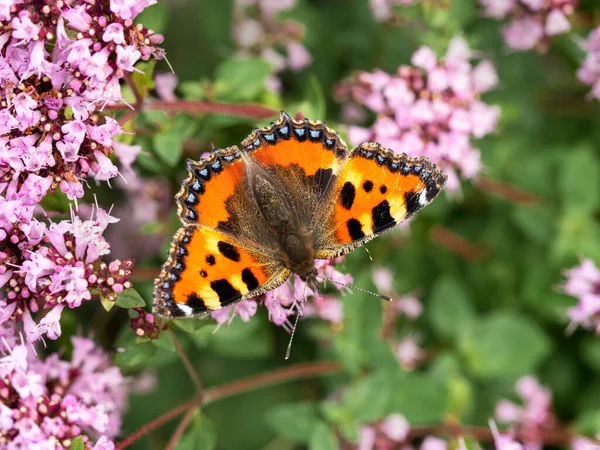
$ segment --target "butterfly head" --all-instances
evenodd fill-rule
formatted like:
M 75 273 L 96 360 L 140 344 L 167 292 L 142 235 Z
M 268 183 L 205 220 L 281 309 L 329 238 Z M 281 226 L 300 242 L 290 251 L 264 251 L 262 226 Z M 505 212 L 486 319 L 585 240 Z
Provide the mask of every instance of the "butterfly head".
M 319 284 L 317 278 L 317 272 L 316 268 L 312 267 L 314 268 L 307 274 L 303 276 L 301 276 L 301 278 L 306 284 L 311 291 L 317 293 L 319 290 Z

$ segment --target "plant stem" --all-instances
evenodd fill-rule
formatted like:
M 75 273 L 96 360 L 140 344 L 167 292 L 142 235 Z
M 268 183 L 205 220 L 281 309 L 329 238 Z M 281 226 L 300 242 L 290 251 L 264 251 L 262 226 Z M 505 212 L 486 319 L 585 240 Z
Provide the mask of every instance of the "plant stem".
M 440 225 L 435 225 L 432 230 L 431 233 L 433 241 L 445 247 L 459 256 L 469 261 L 474 262 L 479 260 L 485 256 L 485 250 L 482 248 L 473 244 L 467 240 L 448 229 Z
M 175 450 L 176 447 L 185 431 L 189 425 L 197 411 L 197 408 L 190 408 L 184 416 L 178 425 L 165 447 L 165 450 Z
M 180 341 L 175 332 L 171 329 L 169 329 L 168 332 L 171 336 L 176 350 L 180 357 L 187 371 L 195 386 L 196 392 L 199 395 L 202 391 L 203 387 L 199 377 L 193 365 L 187 356 L 181 345 Z
M 232 104 L 204 101 L 182 100 L 168 101 L 154 100 L 135 105 L 136 112 L 142 112 L 139 110 L 161 110 L 168 113 L 185 112 L 191 114 L 210 113 L 225 114 L 248 117 L 256 119 L 262 119 L 272 117 L 277 115 L 277 111 L 259 104 Z M 105 110 L 123 110 L 130 109 L 128 105 L 122 104 L 106 105 Z
M 306 378 L 310 378 L 339 372 L 341 368 L 338 363 L 329 361 L 318 361 L 320 362 L 302 363 L 293 365 L 265 373 L 230 382 L 207 389 L 190 400 L 174 408 L 143 426 L 115 446 L 117 450 L 122 450 L 128 447 L 142 437 L 183 413 L 227 397 L 268 386 L 272 386 L 281 383 Z

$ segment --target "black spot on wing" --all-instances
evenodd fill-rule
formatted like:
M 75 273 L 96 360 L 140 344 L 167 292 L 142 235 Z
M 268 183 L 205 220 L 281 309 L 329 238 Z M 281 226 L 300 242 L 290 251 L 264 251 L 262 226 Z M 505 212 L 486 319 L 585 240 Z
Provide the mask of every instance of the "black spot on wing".
M 380 190 L 381 194 L 385 194 L 387 191 L 387 186 L 383 185 L 381 187 L 380 185 Z
M 249 291 L 251 291 L 259 287 L 259 283 L 257 279 L 249 268 L 245 268 L 242 272 L 242 280 L 246 285 Z
M 200 273 L 200 275 L 204 278 L 206 278 L 208 274 L 207 273 L 205 270 L 201 270 Z
M 237 290 L 225 279 L 222 279 L 211 282 L 210 285 L 213 290 L 218 296 L 222 306 L 229 304 L 241 298 L 242 297 L 241 293 Z
M 197 293 L 192 293 L 190 294 L 189 294 L 185 303 L 185 305 L 190 307 L 194 309 L 194 314 L 208 310 L 202 298 L 199 297 Z
M 240 255 L 233 245 L 230 244 L 223 241 L 219 241 L 217 246 L 220 253 L 225 257 L 233 261 L 238 262 L 240 261 Z
M 375 233 L 377 233 L 394 226 L 396 223 L 394 219 L 390 213 L 390 206 L 387 200 L 384 200 L 372 209 L 373 231 Z
M 212 265 L 210 266 L 214 265 L 216 261 L 214 256 L 212 255 L 206 255 L 205 261 L 206 259 L 207 264 Z
M 419 202 L 419 193 L 417 192 L 411 191 L 404 194 L 405 205 L 407 213 L 407 217 L 412 215 L 421 209 L 421 206 Z
M 354 185 L 350 182 L 346 182 L 343 187 L 341 191 L 341 204 L 345 209 L 349 210 L 351 209 L 355 199 L 356 191 Z
M 362 226 L 360 222 L 356 219 L 352 218 L 347 221 L 347 227 L 349 234 L 353 241 L 357 240 L 365 236 L 364 232 L 362 230 Z
M 373 186 L 373 182 L 369 180 L 368 180 L 363 183 L 363 187 L 364 191 L 368 193 L 369 192 L 372 190 Z

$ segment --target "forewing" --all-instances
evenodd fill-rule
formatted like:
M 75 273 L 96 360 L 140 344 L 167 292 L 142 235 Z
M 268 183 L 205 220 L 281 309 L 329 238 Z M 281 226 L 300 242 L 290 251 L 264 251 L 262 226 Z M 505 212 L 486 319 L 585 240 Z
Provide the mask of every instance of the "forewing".
M 425 157 L 411 158 L 404 154 L 399 155 L 374 143 L 368 142 L 360 145 L 354 150 L 341 172 L 336 182 L 329 211 L 316 237 L 316 259 L 331 259 L 345 254 L 405 220 L 430 203 L 439 193 L 448 178 Z

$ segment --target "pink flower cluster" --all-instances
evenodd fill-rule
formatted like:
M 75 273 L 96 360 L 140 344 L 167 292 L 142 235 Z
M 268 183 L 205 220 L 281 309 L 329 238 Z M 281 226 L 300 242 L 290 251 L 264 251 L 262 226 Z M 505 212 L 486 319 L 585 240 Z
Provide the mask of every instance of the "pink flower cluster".
M 100 113 L 105 105 L 123 100 L 119 81 L 127 73 L 136 70 L 134 66 L 137 61 L 163 57 L 163 51 L 155 46 L 163 41 L 163 37 L 132 21 L 145 8 L 157 0 L 99 0 L 92 2 L 78 0 L 42 1 L 6 0 L 0 6 L 0 90 L 2 94 L 0 105 L 0 194 L 11 180 L 17 180 L 17 190 L 33 173 L 42 179 L 38 185 L 42 196 L 58 187 L 71 199 L 83 197 L 82 178 L 92 176 L 99 181 L 106 181 L 117 175 L 117 169 L 109 157 L 113 149 L 113 137 L 123 132 L 118 122 Z
M 55 353 L 42 360 L 37 358 L 29 344 L 2 339 L 3 351 L 0 351 L 0 446 L 4 449 L 30 449 L 51 450 L 70 447 L 74 437 L 82 436 L 86 447 L 95 450 L 114 450 L 113 438 L 120 432 L 122 412 L 126 405 L 126 393 L 125 381 L 119 369 L 111 365 L 109 357 L 89 339 L 72 336 L 73 352 L 70 361 L 63 360 Z
M 571 323 L 569 328 L 574 328 L 579 325 L 587 329 L 591 329 L 600 334 L 600 270 L 590 259 L 584 259 L 580 265 L 571 269 L 566 272 L 567 281 L 564 287 L 564 292 L 578 299 L 577 305 L 569 309 L 568 313 Z
M 32 342 L 46 335 L 52 340 L 61 335 L 60 318 L 65 307 L 76 308 L 92 297 L 92 292 L 98 293 L 108 300 L 115 300 L 117 294 L 132 286 L 129 280 L 133 266 L 133 260 L 116 260 L 107 265 L 101 258 L 109 253 L 110 247 L 102 235 L 107 226 L 118 221 L 102 209 L 97 209 L 95 216 L 89 220 L 82 220 L 74 214 L 70 220 L 47 225 L 32 218 L 33 206 L 39 199 L 30 197 L 36 192 L 40 195 L 35 183 L 44 183 L 44 179 L 31 173 L 18 192 L 16 180 L 12 181 L 7 189 L 8 199 L 0 198 L 0 239 L 3 244 L 0 253 L 0 299 L 0 325 L 9 322 L 22 323 L 27 339 Z M 32 315 L 41 309 L 47 310 L 37 324 Z M 10 200 L 23 191 L 22 198 Z
M 395 322 L 398 317 L 403 316 L 410 321 L 415 321 L 422 313 L 423 307 L 416 294 L 409 294 L 401 296 L 397 294 L 393 287 L 393 274 L 389 269 L 383 268 L 377 268 L 373 270 L 373 281 L 379 293 L 386 295 L 393 299 L 386 314 L 387 320 L 390 321 L 390 328 L 396 329 Z M 425 359 L 427 355 L 425 350 L 420 347 L 418 338 L 413 335 L 407 334 L 399 338 L 393 337 L 394 341 L 394 352 L 399 363 L 403 369 L 408 371 L 416 369 Z
M 412 4 L 414 0 L 370 0 L 370 6 L 373 13 L 375 19 L 380 22 L 387 21 L 394 18 L 394 5 L 400 5 L 404 6 Z
M 587 40 L 582 43 L 582 47 L 587 53 L 584 61 L 577 72 L 577 76 L 580 81 L 588 85 L 592 85 L 591 97 L 600 100 L 600 27 L 596 27 L 590 34 Z
M 480 138 L 492 132 L 496 125 L 499 115 L 499 108 L 480 101 L 480 95 L 492 89 L 499 81 L 491 61 L 481 61 L 475 68 L 470 64 L 473 54 L 463 38 L 453 38 L 443 59 L 439 61 L 433 49 L 423 46 L 412 55 L 412 66 L 400 66 L 395 74 L 391 75 L 379 70 L 372 73 L 359 73 L 356 78 L 340 85 L 337 93 L 341 101 L 348 97 L 377 114 L 375 122 L 369 129 L 351 125 L 348 129 L 349 140 L 354 144 L 369 140 L 376 141 L 398 153 L 405 153 L 411 156 L 427 156 L 448 174 L 447 189 L 456 190 L 460 185 L 456 170 L 460 169 L 461 175 L 466 178 L 474 178 L 481 168 L 480 153 L 470 143 L 470 138 Z
M 572 28 L 567 16 L 573 15 L 578 0 L 480 0 L 485 15 L 491 17 L 499 19 L 509 19 L 509 23 L 503 27 L 503 34 L 506 44 L 513 50 L 521 51 L 535 48 L 539 51 L 545 51 L 549 40 L 552 36 L 568 32 Z
M 360 428 L 359 435 L 359 440 L 357 450 L 390 450 L 398 448 L 407 449 L 415 449 L 410 445 L 409 438 L 410 425 L 403 415 L 397 413 L 389 416 L 380 422 L 372 425 L 365 425 Z M 445 440 L 432 436 L 428 436 L 422 442 L 420 446 L 420 450 L 447 450 L 449 447 Z
M 286 69 L 297 71 L 302 70 L 312 62 L 312 56 L 302 43 L 305 32 L 302 24 L 290 19 L 282 20 L 277 16 L 280 12 L 292 9 L 296 5 L 296 0 L 235 0 L 233 35 L 234 40 L 239 47 L 239 54 L 243 56 L 259 56 L 273 65 L 273 73 L 267 80 L 267 88 L 277 92 L 281 91 L 281 81 L 276 75 Z
M 334 324 L 342 323 L 343 316 L 343 310 L 340 300 L 334 297 L 313 292 L 299 276 L 293 275 L 289 280 L 279 287 L 260 296 L 255 299 L 246 300 L 211 313 L 211 317 L 219 324 L 230 323 L 237 314 L 243 322 L 248 322 L 256 313 L 259 305 L 263 305 L 267 308 L 270 321 L 290 332 L 293 327 L 290 317 L 299 313 L 304 317 L 317 317 Z M 335 264 L 341 261 L 341 257 L 336 260 L 320 260 L 316 261 L 317 276 L 332 280 L 332 284 L 340 291 L 347 289 L 343 286 L 352 283 L 352 276 L 348 274 L 343 274 L 335 269 Z
M 555 423 L 555 419 L 552 409 L 552 395 L 550 391 L 544 387 L 532 376 L 525 376 L 518 380 L 516 384 L 516 391 L 522 400 L 523 406 L 507 400 L 502 400 L 496 404 L 496 416 L 499 421 L 511 424 L 519 433 L 528 449 L 542 448 L 544 430 L 551 429 Z

